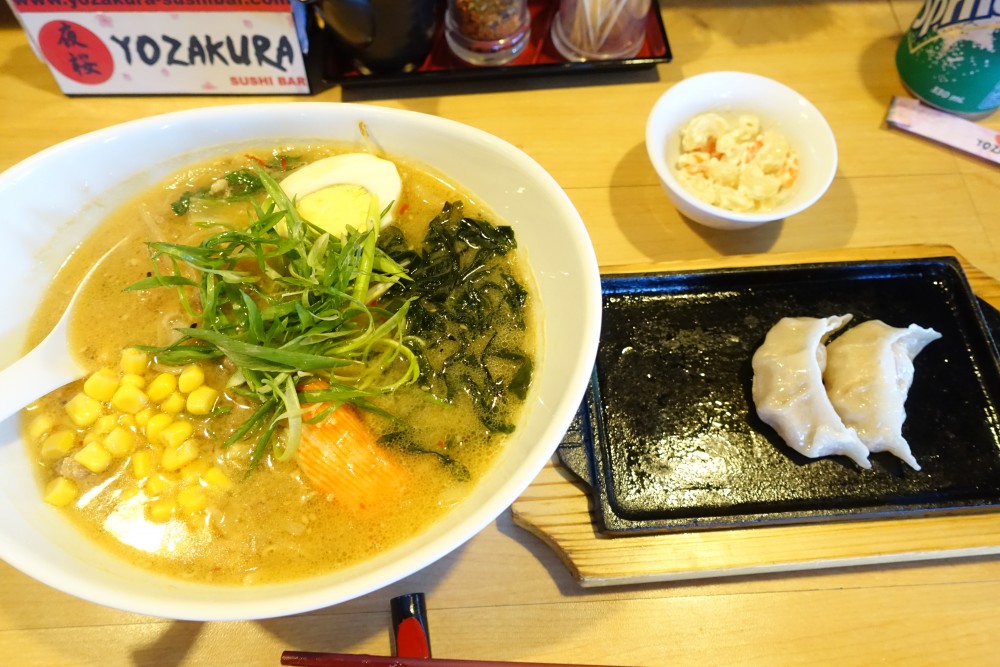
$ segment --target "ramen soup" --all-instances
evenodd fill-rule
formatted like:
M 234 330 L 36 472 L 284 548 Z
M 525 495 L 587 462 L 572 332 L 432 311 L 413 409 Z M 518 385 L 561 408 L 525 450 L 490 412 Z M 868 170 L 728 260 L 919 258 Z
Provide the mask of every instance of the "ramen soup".
M 528 270 L 518 258 L 513 232 L 464 190 L 419 165 L 341 146 L 295 146 L 239 153 L 186 169 L 122 207 L 87 240 L 56 279 L 32 326 L 32 342 L 44 336 L 87 267 L 123 238 L 82 292 L 70 329 L 75 346 L 94 372 L 36 402 L 24 412 L 24 438 L 38 466 L 43 498 L 96 540 L 135 563 L 177 577 L 227 584 L 277 582 L 334 570 L 368 558 L 418 533 L 462 500 L 492 462 L 515 425 L 531 380 L 537 335 Z

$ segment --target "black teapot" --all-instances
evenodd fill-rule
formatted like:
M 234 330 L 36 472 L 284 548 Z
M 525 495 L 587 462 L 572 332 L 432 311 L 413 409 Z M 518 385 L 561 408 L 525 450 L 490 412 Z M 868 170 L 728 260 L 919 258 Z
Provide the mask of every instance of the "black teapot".
M 363 73 L 385 74 L 413 71 L 423 63 L 430 51 L 441 11 L 439 0 L 308 0 L 317 10 L 327 31 L 332 35 L 339 48 L 351 58 L 355 67 Z

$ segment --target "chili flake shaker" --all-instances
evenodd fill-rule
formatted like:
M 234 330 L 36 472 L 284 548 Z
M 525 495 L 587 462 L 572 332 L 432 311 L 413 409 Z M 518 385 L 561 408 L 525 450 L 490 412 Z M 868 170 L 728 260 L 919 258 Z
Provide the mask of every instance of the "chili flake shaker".
M 445 18 L 445 38 L 452 52 L 463 60 L 475 65 L 501 65 L 514 59 L 522 52 L 530 37 L 530 17 L 526 0 L 449 0 Z
M 1000 3 L 981 0 L 925 0 L 924 5 L 898 47 L 896 61 L 902 82 L 913 95 L 930 105 L 969 118 L 983 118 L 1000 107 Z

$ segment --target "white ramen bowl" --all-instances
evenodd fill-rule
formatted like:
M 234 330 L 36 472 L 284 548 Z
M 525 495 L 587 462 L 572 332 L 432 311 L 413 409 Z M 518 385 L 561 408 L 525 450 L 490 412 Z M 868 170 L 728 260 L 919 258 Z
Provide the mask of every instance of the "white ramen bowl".
M 75 529 L 57 509 L 45 505 L 15 417 L 0 424 L 0 558 L 30 576 L 66 593 L 113 608 L 173 619 L 198 620 L 256 619 L 293 614 L 332 605 L 372 592 L 425 567 L 463 544 L 502 513 L 534 479 L 556 449 L 580 404 L 593 367 L 599 335 L 601 304 L 600 278 L 593 248 L 580 216 L 556 181 L 528 155 L 497 137 L 456 122 L 424 114 L 365 105 L 297 102 L 199 109 L 143 119 L 97 131 L 49 148 L 0 174 L 0 198 L 5 204 L 5 241 L 0 248 L 0 368 L 12 362 L 25 345 L 26 326 L 53 275 L 79 242 L 118 206 L 187 164 L 263 144 L 359 141 L 359 121 L 364 123 L 372 140 L 388 154 L 410 158 L 453 177 L 514 227 L 518 243 L 533 272 L 541 302 L 543 335 L 534 382 L 517 429 L 487 474 L 460 505 L 420 534 L 370 560 L 336 572 L 285 583 L 238 587 L 211 585 L 173 579 L 138 568 L 105 551 Z
M 713 228 L 732 230 L 749 228 L 790 217 L 808 208 L 824 194 L 833 180 L 838 163 L 836 142 L 832 131 L 822 114 L 810 101 L 784 84 L 755 74 L 722 71 L 698 75 L 682 80 L 663 93 L 654 105 L 647 119 L 645 142 L 649 157 L 669 198 L 680 213 L 694 221 Z M 740 114 L 752 114 L 760 118 L 762 128 L 782 133 L 799 155 L 799 175 L 786 200 L 774 209 L 762 212 L 734 212 L 704 202 L 691 193 L 676 177 L 676 166 L 680 151 L 681 131 L 692 117 L 708 112 L 716 112 L 733 119 Z

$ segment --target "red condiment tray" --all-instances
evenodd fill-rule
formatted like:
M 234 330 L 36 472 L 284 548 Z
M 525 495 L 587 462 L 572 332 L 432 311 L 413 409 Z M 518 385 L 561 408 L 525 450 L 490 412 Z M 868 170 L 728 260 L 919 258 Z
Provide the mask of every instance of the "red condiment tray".
M 364 74 L 353 67 L 348 58 L 333 56 L 324 69 L 323 81 L 327 86 L 340 85 L 344 87 L 354 86 L 509 78 L 549 74 L 652 68 L 658 63 L 670 62 L 672 57 L 658 1 L 653 0 L 647 20 L 645 44 L 633 58 L 578 62 L 566 60 L 553 45 L 550 35 L 551 24 L 559 4 L 551 0 L 529 0 L 528 5 L 532 20 L 529 42 L 522 53 L 514 60 L 501 66 L 476 66 L 465 62 L 451 52 L 443 35 L 443 20 L 439 24 L 432 49 L 422 65 L 413 72 L 386 74 Z

